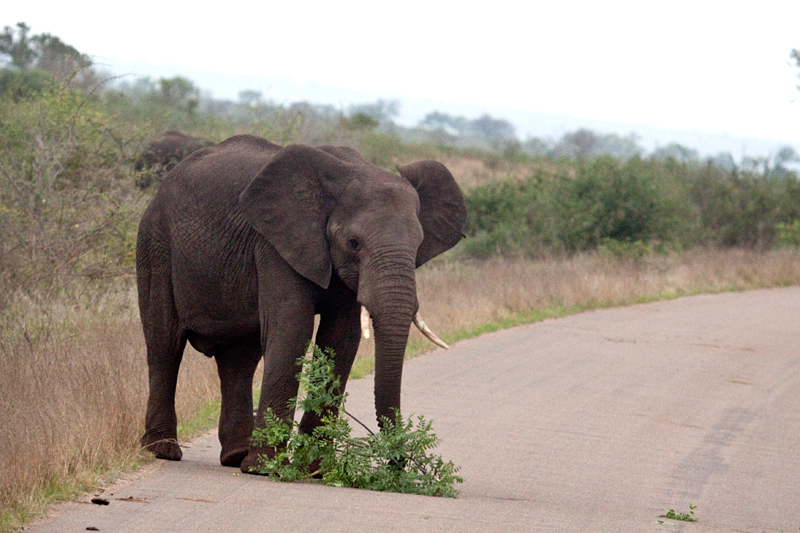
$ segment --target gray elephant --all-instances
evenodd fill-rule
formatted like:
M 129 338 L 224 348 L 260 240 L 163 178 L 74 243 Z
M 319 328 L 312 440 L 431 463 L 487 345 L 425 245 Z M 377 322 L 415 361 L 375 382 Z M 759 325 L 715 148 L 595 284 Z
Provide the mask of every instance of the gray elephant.
M 158 178 L 173 168 L 183 159 L 198 149 L 213 145 L 213 143 L 203 138 L 187 135 L 177 131 L 167 131 L 160 137 L 148 144 L 147 148 L 141 153 L 134 163 L 134 171 L 145 173 L 137 179 L 137 184 L 143 188 L 148 186 L 152 181 L 154 177 Z
M 182 453 L 176 439 L 174 397 L 179 366 L 187 339 L 198 351 L 216 359 L 222 396 L 219 436 L 222 447 L 220 463 L 247 471 L 266 450 L 252 447 L 248 441 L 254 427 L 252 385 L 256 365 L 263 356 L 265 363 L 257 420 L 262 422 L 267 407 L 284 420 L 294 416 L 287 403 L 298 391 L 296 360 L 304 353 L 313 332 L 315 314 L 321 315 L 315 343 L 335 350 L 335 370 L 344 389 L 361 337 L 361 306 L 366 307 L 372 317 L 375 343 L 375 404 L 377 416 L 393 417 L 393 408 L 399 409 L 403 359 L 410 326 L 418 311 L 414 269 L 457 244 L 467 217 L 463 197 L 450 172 L 441 163 L 426 160 L 398 167 L 399 176 L 368 164 L 356 151 L 346 147 L 290 145 L 284 148 L 255 136 L 241 135 L 193 153 L 169 173 L 141 219 L 137 243 L 137 276 L 141 317 L 146 341 L 150 390 L 142 445 L 163 459 L 180 460 Z M 309 432 L 320 422 L 312 414 L 304 413 L 300 430 Z

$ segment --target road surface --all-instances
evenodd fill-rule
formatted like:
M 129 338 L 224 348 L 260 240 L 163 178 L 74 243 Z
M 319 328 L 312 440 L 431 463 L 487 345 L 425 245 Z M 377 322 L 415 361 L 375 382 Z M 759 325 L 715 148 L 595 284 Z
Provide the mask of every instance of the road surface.
M 437 452 L 461 466 L 465 483 L 457 500 L 326 487 L 312 483 L 278 483 L 219 466 L 217 435 L 209 434 L 186 448 L 182 462 L 157 461 L 131 477 L 105 489 L 101 496 L 111 502 L 106 507 L 87 503 L 93 495 L 56 507 L 49 517 L 25 529 L 40 532 L 78 532 L 92 526 L 102 532 L 181 531 L 587 531 L 610 532 L 798 531 L 800 526 L 800 287 L 682 298 L 678 300 L 596 311 L 485 335 L 408 361 L 404 371 L 403 414 L 419 413 L 434 421 L 434 430 L 442 441 Z M 370 377 L 350 383 L 348 409 L 363 420 L 374 420 Z M 670 509 L 686 514 L 695 505 L 695 524 L 658 517 Z

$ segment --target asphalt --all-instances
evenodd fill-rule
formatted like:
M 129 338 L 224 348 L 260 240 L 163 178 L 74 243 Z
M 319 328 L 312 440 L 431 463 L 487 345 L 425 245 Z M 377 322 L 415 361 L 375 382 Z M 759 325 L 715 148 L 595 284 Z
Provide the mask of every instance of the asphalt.
M 613 532 L 799 531 L 800 520 L 800 287 L 698 296 L 592 312 L 489 334 L 408 361 L 404 369 L 403 414 L 419 413 L 434 421 L 434 430 L 441 439 L 437 452 L 461 466 L 465 481 L 456 500 L 328 487 L 313 483 L 279 483 L 218 465 L 219 444 L 213 432 L 186 446 L 182 462 L 156 462 L 98 493 L 56 507 L 48 517 L 24 529 L 39 532 L 77 532 L 92 527 L 104 532 L 179 531 L 586 531 Z M 350 383 L 347 409 L 362 420 L 374 421 L 371 377 Z M 697 523 L 658 517 L 670 509 L 687 514 L 692 504 Z M 100 506 L 88 501 L 98 495 L 110 503 Z

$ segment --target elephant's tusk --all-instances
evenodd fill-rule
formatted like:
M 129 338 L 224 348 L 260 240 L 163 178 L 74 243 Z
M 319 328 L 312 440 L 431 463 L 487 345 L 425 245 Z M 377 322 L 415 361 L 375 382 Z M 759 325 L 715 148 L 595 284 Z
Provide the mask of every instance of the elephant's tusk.
M 413 322 L 416 327 L 430 340 L 435 344 L 445 349 L 449 349 L 449 346 L 436 335 L 425 323 L 418 312 L 414 318 Z
M 368 312 L 366 308 L 362 306 L 361 309 L 360 322 L 361 324 L 362 334 L 365 339 L 369 339 L 370 335 L 369 323 L 370 317 Z

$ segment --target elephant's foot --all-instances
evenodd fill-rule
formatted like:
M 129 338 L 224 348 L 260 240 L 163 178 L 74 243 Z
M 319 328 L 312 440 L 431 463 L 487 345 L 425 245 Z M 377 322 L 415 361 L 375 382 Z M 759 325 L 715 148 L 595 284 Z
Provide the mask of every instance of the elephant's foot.
M 179 461 L 182 457 L 182 451 L 175 437 L 166 438 L 154 437 L 146 435 L 142 437 L 141 444 L 144 448 L 155 454 L 156 458 L 174 461 Z
M 314 479 L 322 479 L 323 475 L 321 469 L 320 460 L 312 461 L 308 467 L 308 474 Z
M 259 467 L 258 455 L 262 452 L 257 449 L 251 449 L 247 454 L 241 461 L 240 468 L 243 473 L 255 474 L 257 475 L 259 474 L 255 469 Z
M 259 456 L 263 456 L 271 458 L 274 458 L 278 451 L 277 449 L 268 446 L 264 447 L 250 447 L 249 451 L 242 461 L 241 460 L 240 468 L 243 473 L 246 473 L 258 475 L 265 475 L 260 473 L 256 470 L 262 465 L 259 460 Z
M 240 467 L 243 461 L 248 454 L 249 450 L 248 446 L 243 447 L 231 450 L 227 450 L 223 449 L 220 456 L 220 462 L 222 466 L 235 467 Z

